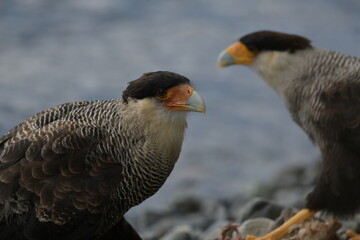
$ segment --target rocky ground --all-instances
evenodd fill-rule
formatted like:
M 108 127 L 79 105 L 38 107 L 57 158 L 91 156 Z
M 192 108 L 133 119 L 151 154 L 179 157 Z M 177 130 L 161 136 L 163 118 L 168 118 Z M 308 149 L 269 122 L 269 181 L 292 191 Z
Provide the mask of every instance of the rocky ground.
M 242 240 L 247 234 L 262 236 L 281 224 L 303 206 L 303 201 L 306 195 L 312 188 L 316 180 L 319 164 L 305 167 L 292 167 L 282 170 L 272 182 L 259 185 L 250 196 L 244 196 L 240 194 L 231 198 L 223 199 L 216 201 L 185 196 L 175 201 L 165 211 L 153 211 L 149 210 L 140 215 L 132 216 L 131 222 L 140 233 L 144 240 Z M 318 214 L 305 223 L 293 227 L 288 235 L 281 239 L 286 240 L 346 240 L 345 230 L 350 228 L 356 231 L 360 231 L 360 218 L 358 217 L 350 221 L 339 221 L 328 216 Z

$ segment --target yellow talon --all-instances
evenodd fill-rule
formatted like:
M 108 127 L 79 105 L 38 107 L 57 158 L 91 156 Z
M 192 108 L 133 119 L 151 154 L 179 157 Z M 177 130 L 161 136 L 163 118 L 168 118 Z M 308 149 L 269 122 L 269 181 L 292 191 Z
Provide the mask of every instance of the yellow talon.
M 271 232 L 262 237 L 257 237 L 250 235 L 246 236 L 245 240 L 279 240 L 289 232 L 289 228 L 295 224 L 299 224 L 303 222 L 307 219 L 313 216 L 313 215 L 317 212 L 312 210 L 306 209 L 302 209 L 296 214 L 279 227 Z M 354 240 L 360 240 L 360 238 L 358 239 L 351 239 Z
M 257 237 L 252 235 L 247 235 L 245 239 L 246 240 L 256 240 Z
M 347 229 L 346 234 L 349 239 L 350 240 L 360 240 L 360 235 L 356 233 L 352 230 L 348 230 Z

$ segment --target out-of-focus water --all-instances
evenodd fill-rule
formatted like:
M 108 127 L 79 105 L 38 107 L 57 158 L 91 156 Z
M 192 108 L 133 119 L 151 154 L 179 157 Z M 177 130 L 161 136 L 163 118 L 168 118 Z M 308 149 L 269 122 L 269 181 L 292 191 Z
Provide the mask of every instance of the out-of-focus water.
M 1 0 L 0 7 L 0 129 L 1 134 L 31 115 L 41 110 L 64 102 L 93 99 L 118 98 L 129 81 L 148 71 L 165 70 L 177 72 L 190 78 L 207 103 L 207 115 L 191 114 L 181 156 L 172 174 L 161 190 L 134 211 L 147 207 L 155 208 L 162 207 L 179 195 L 191 194 L 208 198 L 216 198 L 249 191 L 258 181 L 266 181 L 278 173 L 278 169 L 285 165 L 306 164 L 315 159 L 319 152 L 291 119 L 278 96 L 250 70 L 240 66 L 219 69 L 216 65 L 216 59 L 221 50 L 244 34 L 258 30 L 269 29 L 299 34 L 312 39 L 315 45 L 340 51 L 360 57 L 360 2 L 356 0 L 257 0 L 183 0 L 179 1 L 159 0 Z

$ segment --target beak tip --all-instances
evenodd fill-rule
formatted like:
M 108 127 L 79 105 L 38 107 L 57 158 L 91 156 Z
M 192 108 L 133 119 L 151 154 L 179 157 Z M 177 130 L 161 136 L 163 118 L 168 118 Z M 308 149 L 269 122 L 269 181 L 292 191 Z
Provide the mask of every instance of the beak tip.
M 222 68 L 226 66 L 223 62 L 219 61 L 218 60 L 217 65 L 218 68 Z
M 191 95 L 187 102 L 187 106 L 188 105 L 190 110 L 193 111 L 200 112 L 204 114 L 206 113 L 206 106 L 204 101 L 202 97 L 194 90 Z
M 203 101 L 201 106 L 199 108 L 199 112 L 200 112 L 204 115 L 206 115 L 206 106 L 204 101 Z
M 228 50 L 225 50 L 221 52 L 217 60 L 217 64 L 219 68 L 222 68 L 227 66 L 236 64 L 235 60 L 233 56 L 226 51 Z

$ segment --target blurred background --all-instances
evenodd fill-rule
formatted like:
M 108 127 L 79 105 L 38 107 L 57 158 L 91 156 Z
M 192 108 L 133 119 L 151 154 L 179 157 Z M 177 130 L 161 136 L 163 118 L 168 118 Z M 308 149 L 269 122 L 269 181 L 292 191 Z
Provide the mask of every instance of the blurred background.
M 219 69 L 216 64 L 217 56 L 223 49 L 246 33 L 266 29 L 298 34 L 310 38 L 315 45 L 343 52 L 351 55 L 360 56 L 360 0 L 184 0 L 178 1 L 158 0 L 0 0 L 0 131 L 1 135 L 26 118 L 45 108 L 71 101 L 113 98 L 119 98 L 129 82 L 149 71 L 166 70 L 183 74 L 192 80 L 195 87 L 207 103 L 207 115 L 189 114 L 188 127 L 181 156 L 167 182 L 156 195 L 131 210 L 129 214 L 148 208 L 161 208 L 181 195 L 189 195 L 213 199 L 251 192 L 258 182 L 265 182 L 277 175 L 282 167 L 294 165 L 305 165 L 316 160 L 319 153 L 299 127 L 291 119 L 279 97 L 257 76 L 247 68 L 240 66 Z

